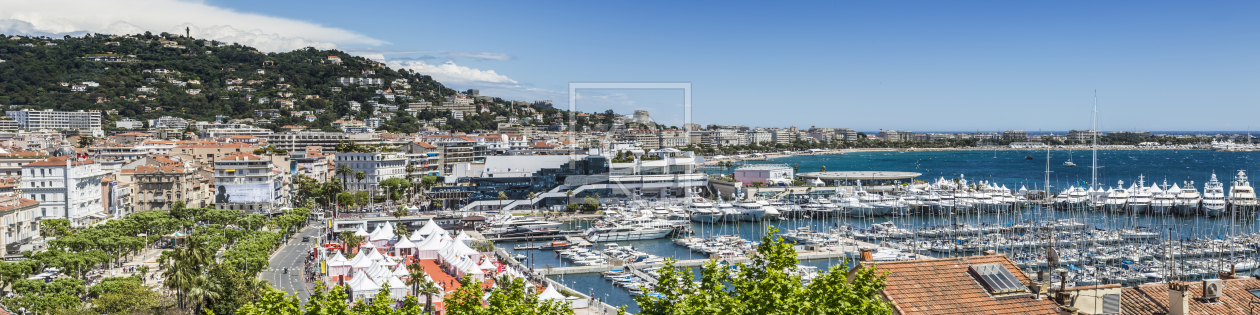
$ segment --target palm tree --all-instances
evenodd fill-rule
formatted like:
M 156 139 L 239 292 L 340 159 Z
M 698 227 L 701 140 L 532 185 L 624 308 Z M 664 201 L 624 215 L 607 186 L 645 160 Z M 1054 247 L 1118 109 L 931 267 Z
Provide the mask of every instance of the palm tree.
M 827 170 L 826 166 L 821 166 L 820 169 L 821 172 L 826 172 Z
M 409 204 L 410 202 L 412 193 L 411 189 L 415 186 L 413 181 L 414 177 L 412 173 L 416 170 L 415 169 L 414 164 L 408 163 L 405 168 L 406 173 L 406 179 L 408 183 L 410 183 L 412 187 L 408 187 L 406 194 L 407 194 L 406 199 Z
M 357 182 L 361 184 L 364 179 L 366 178 L 366 174 L 364 172 L 360 171 L 358 173 L 357 171 L 354 175 L 357 180 Z
M 395 235 L 400 241 L 405 238 L 409 238 L 407 226 L 408 225 L 400 221 L 399 220 L 395 225 L 394 231 Z
M 338 176 L 339 174 L 342 178 L 342 187 L 344 191 L 346 188 L 346 183 L 348 182 L 347 177 L 353 175 L 354 171 L 348 164 L 342 163 L 336 167 L 335 172 Z
M 537 195 L 533 192 L 529 192 L 527 195 L 527 200 L 528 198 L 530 203 L 531 215 L 533 212 L 534 208 L 533 203 L 534 201 L 533 200 L 536 196 Z
M 509 198 L 507 196 L 504 191 L 500 191 L 497 198 L 500 202 L 500 209 L 498 210 L 502 211 L 504 210 L 503 201 Z
M 412 293 L 418 296 L 423 294 L 426 298 L 425 313 L 430 313 L 432 309 L 432 297 L 442 293 L 442 289 L 437 286 L 435 282 L 429 281 L 425 278 L 425 273 L 421 264 L 419 263 L 412 263 L 407 266 L 410 277 L 406 282 L 407 284 L 412 286 Z
M 195 302 L 196 307 L 192 308 L 193 310 L 202 309 L 202 306 L 219 299 L 220 295 L 219 292 L 221 288 L 218 284 L 210 280 L 205 274 L 194 279 L 192 287 L 189 289 L 187 294 L 189 299 Z

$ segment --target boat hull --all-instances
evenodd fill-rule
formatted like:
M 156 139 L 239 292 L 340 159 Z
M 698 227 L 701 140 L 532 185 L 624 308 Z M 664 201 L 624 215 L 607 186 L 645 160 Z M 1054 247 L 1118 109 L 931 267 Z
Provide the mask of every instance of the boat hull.
M 625 241 L 657 239 L 667 236 L 672 231 L 668 229 L 636 229 L 636 230 L 621 232 L 598 232 L 589 234 L 588 239 L 592 242 Z

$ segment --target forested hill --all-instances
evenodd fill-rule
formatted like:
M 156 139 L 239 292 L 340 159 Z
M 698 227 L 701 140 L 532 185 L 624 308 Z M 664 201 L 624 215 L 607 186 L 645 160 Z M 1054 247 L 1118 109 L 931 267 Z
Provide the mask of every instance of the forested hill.
M 117 110 L 119 115 L 110 115 L 106 122 L 107 128 L 113 128 L 112 120 L 126 117 L 140 120 L 168 116 L 207 120 L 223 115 L 233 118 L 267 117 L 277 125 L 304 125 L 327 129 L 330 123 L 350 112 L 348 101 L 364 103 L 362 110 L 354 113 L 357 119 L 365 119 L 371 111 L 366 102 L 371 101 L 405 107 L 407 103 L 420 100 L 437 101 L 439 88 L 444 97 L 455 93 L 426 75 L 390 69 L 381 63 L 335 50 L 317 50 L 312 48 L 280 53 L 261 53 L 251 47 L 165 34 L 146 34 L 121 36 L 98 34 L 58 39 L 3 35 L 0 41 L 0 106 L 20 105 L 24 108 L 66 110 Z M 338 78 L 378 78 L 382 84 L 340 84 Z M 291 111 L 320 111 L 317 122 L 307 122 L 301 117 L 292 117 Z M 256 115 L 256 110 L 283 110 L 281 119 Z M 377 90 L 386 90 L 396 94 L 391 101 Z

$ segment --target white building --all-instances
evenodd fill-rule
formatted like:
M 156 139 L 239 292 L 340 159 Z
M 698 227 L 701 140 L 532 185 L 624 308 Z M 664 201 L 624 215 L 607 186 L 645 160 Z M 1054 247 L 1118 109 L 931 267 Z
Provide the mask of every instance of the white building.
M 105 175 L 100 164 L 91 159 L 77 158 L 71 155 L 54 157 L 23 165 L 20 186 L 24 198 L 40 201 L 40 211 L 38 215 L 44 219 L 69 219 L 73 226 L 86 226 L 107 217 L 103 212 L 101 182 Z
M 347 164 L 355 173 L 362 172 L 367 176 L 363 180 L 359 180 L 352 174 L 347 175 L 344 180 L 348 191 L 365 191 L 373 194 L 385 192 L 377 190 L 380 182 L 390 178 L 401 178 L 406 176 L 405 167 L 407 163 L 406 157 L 397 153 L 335 153 L 335 160 L 337 165 Z M 342 179 L 341 174 L 332 174 L 335 178 Z
M 50 110 L 36 111 L 27 110 L 15 111 L 7 111 L 5 115 L 17 122 L 19 129 L 26 130 L 38 130 L 42 129 L 65 130 L 78 130 L 90 132 L 91 136 L 98 137 L 103 137 L 102 123 L 100 111 L 78 111 L 72 112 L 56 111 Z
M 142 121 L 127 118 L 125 119 L 119 120 L 115 122 L 116 128 L 126 130 L 135 130 L 142 129 L 144 124 Z
M 734 170 L 733 173 L 735 180 L 739 181 L 745 185 L 750 185 L 754 182 L 764 183 L 768 185 L 773 185 L 785 182 L 790 184 L 793 178 L 794 168 L 785 164 L 748 164 L 740 167 Z
M 278 212 L 283 204 L 283 177 L 280 171 L 271 169 L 272 160 L 246 152 L 233 152 L 220 159 L 214 161 L 214 193 L 213 202 L 217 208 L 224 209 L 237 210 L 247 214 L 268 214 Z

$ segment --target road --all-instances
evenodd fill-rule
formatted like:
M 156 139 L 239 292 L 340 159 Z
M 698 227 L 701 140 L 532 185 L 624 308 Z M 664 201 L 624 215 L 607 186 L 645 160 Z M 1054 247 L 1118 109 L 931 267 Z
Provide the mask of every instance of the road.
M 303 303 L 308 299 L 309 295 L 302 271 L 307 251 L 317 244 L 317 236 L 320 228 L 306 228 L 293 237 L 289 243 L 279 249 L 270 261 L 268 269 L 263 271 L 260 276 L 261 279 L 269 281 L 274 288 L 290 293 L 296 293 Z M 302 237 L 311 237 L 311 242 L 302 242 Z M 288 268 L 287 274 L 283 271 Z

